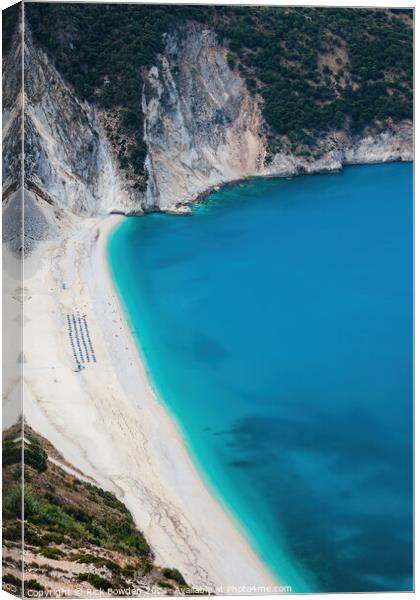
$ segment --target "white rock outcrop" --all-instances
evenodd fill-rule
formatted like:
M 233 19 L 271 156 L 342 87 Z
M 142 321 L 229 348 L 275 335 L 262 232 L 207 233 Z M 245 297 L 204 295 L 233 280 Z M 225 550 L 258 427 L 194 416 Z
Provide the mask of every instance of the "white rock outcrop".
M 291 176 L 305 173 L 309 174 L 314 173 L 340 170 L 345 164 L 360 164 L 377 163 L 393 161 L 413 161 L 413 138 L 411 122 L 403 122 L 396 125 L 389 123 L 389 131 L 381 133 L 367 133 L 363 135 L 352 137 L 340 132 L 330 135 L 325 141 L 326 150 L 316 159 L 280 153 L 276 154 L 271 163 L 263 169 L 262 174 L 269 176 Z
M 119 172 L 104 131 L 100 124 L 95 108 L 79 100 L 74 91 L 64 80 L 44 52 L 35 46 L 29 31 L 25 35 L 25 79 L 24 83 L 25 93 L 24 129 L 25 133 L 25 184 L 28 190 L 60 209 L 89 216 L 108 212 L 112 210 L 137 210 L 140 201 L 130 191 L 127 183 Z
M 213 32 L 196 23 L 189 23 L 167 37 L 165 50 L 145 76 L 143 88 L 138 90 L 144 116 L 144 136 L 148 151 L 145 165 L 148 176 L 146 192 L 136 188 L 119 166 L 113 149 L 101 124 L 101 115 L 97 107 L 80 100 L 43 50 L 36 45 L 27 26 L 25 30 L 24 58 L 25 62 L 24 110 L 26 200 L 30 205 L 29 216 L 41 210 L 49 222 L 51 235 L 75 215 L 95 216 L 113 211 L 140 214 L 147 211 L 161 211 L 184 214 L 190 212 L 189 205 L 201 195 L 220 185 L 252 176 L 288 176 L 340 169 L 347 164 L 413 159 L 412 122 L 389 124 L 387 132 L 377 134 L 372 131 L 353 138 L 344 132 L 332 132 L 321 144 L 317 159 L 278 152 L 267 165 L 267 126 L 262 116 L 259 97 L 250 94 L 239 72 L 228 67 L 226 48 L 219 44 Z M 20 49 L 18 41 L 3 63 L 5 77 L 3 103 L 4 110 L 3 151 L 6 166 L 3 179 L 3 201 L 5 205 L 15 200 L 20 166 L 21 94 L 20 69 L 15 69 Z M 37 237 L 35 224 L 31 230 L 31 244 Z
M 242 78 L 228 67 L 225 49 L 218 44 L 214 33 L 195 24 L 190 24 L 172 36 L 168 36 L 165 55 L 160 57 L 157 65 L 150 69 L 144 89 L 143 108 L 145 119 L 145 137 L 149 151 L 148 169 L 149 173 L 148 204 L 166 210 L 195 201 L 198 194 L 213 186 L 257 174 L 262 170 L 264 151 L 263 121 L 257 100 L 250 95 Z

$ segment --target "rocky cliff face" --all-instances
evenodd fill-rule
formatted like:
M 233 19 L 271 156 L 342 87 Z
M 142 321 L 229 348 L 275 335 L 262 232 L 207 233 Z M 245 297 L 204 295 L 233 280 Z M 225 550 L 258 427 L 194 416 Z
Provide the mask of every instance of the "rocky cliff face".
M 3 72 L 2 81 L 2 103 L 3 117 L 2 128 L 3 150 L 2 170 L 3 194 L 9 195 L 16 191 L 21 183 L 22 172 L 21 165 L 22 155 L 21 151 L 22 137 L 22 111 L 23 105 L 21 73 L 22 55 L 21 30 L 18 24 L 8 52 L 3 58 L 2 68 Z
M 130 192 L 129 184 L 118 171 L 106 135 L 102 128 L 95 108 L 79 100 L 54 67 L 44 52 L 35 46 L 29 31 L 25 37 L 25 177 L 26 187 L 35 194 L 56 207 L 78 214 L 92 215 L 118 209 L 126 211 L 135 210 L 137 206 L 135 195 Z
M 19 21 L 15 26 L 15 30 L 10 36 L 11 40 L 8 52 L 3 56 L 2 95 L 2 184 L 3 198 L 2 227 L 2 239 L 15 253 L 19 254 L 23 247 L 22 224 L 23 213 L 22 206 L 22 134 L 23 102 L 21 68 L 22 61 L 21 27 Z M 8 268 L 13 274 L 13 279 L 18 280 L 21 275 L 19 266 L 15 264 L 13 260 L 8 260 L 3 255 L 3 269 Z
M 118 169 L 108 141 L 95 108 L 79 100 L 72 89 L 63 79 L 44 52 L 35 45 L 29 30 L 25 27 L 24 60 L 24 94 L 22 99 L 22 63 L 21 26 L 15 32 L 10 51 L 3 60 L 3 239 L 14 253 L 30 252 L 38 240 L 58 234 L 67 224 L 71 224 L 73 215 L 89 216 L 108 213 L 113 210 L 128 212 L 141 211 L 141 203 L 131 184 Z M 22 114 L 24 131 L 24 192 L 22 195 L 22 157 L 21 148 Z M 22 217 L 25 221 L 22 235 Z
M 155 210 L 184 213 L 189 211 L 188 205 L 204 192 L 221 184 L 255 175 L 283 176 L 342 168 L 342 164 L 412 159 L 412 124 L 389 125 L 389 132 L 378 135 L 371 132 L 355 139 L 337 131 L 322 142 L 318 158 L 307 158 L 279 153 L 266 165 L 267 129 L 261 114 L 259 97 L 250 94 L 239 72 L 228 67 L 225 48 L 219 45 L 213 32 L 197 24 L 191 23 L 166 38 L 166 50 L 146 74 L 143 90 L 139 90 L 145 121 L 144 134 L 148 149 L 146 164 L 148 175 L 147 191 L 141 193 L 118 167 L 115 150 L 110 143 L 101 123 L 101 114 L 96 107 L 81 101 L 56 69 L 46 54 L 35 45 L 27 27 L 25 38 L 25 184 L 28 192 L 27 201 L 43 211 L 54 226 L 60 226 L 62 212 L 90 216 L 115 211 L 134 213 Z M 19 92 L 19 74 L 13 66 L 18 56 L 6 58 L 5 117 L 4 151 L 9 168 L 4 179 L 4 195 L 7 199 L 15 189 L 9 171 L 19 172 L 17 141 L 21 114 L 15 107 Z
M 148 203 L 164 210 L 173 209 L 175 205 L 184 205 L 193 201 L 199 193 L 213 186 L 259 173 L 262 167 L 264 154 L 263 123 L 257 100 L 251 97 L 242 79 L 227 66 L 225 49 L 218 45 L 214 33 L 195 24 L 190 24 L 174 35 L 168 36 L 165 55 L 160 57 L 158 64 L 150 70 L 144 87 L 143 108 L 145 119 L 145 135 L 149 150 L 148 169 L 149 174 Z
M 411 122 L 402 122 L 398 124 L 389 123 L 388 131 L 380 133 L 366 132 L 362 136 L 352 137 L 342 132 L 335 132 L 322 141 L 320 156 L 316 158 L 309 158 L 279 153 L 275 155 L 271 163 L 263 168 L 262 174 L 268 176 L 290 176 L 307 173 L 307 174 L 340 170 L 344 165 L 353 164 L 377 163 L 393 161 L 413 161 L 413 138 Z
M 284 153 L 276 154 L 270 164 L 266 164 L 267 129 L 261 114 L 259 98 L 250 95 L 245 83 L 236 70 L 232 71 L 227 65 L 226 50 L 218 44 L 212 32 L 192 23 L 167 39 L 165 54 L 149 72 L 143 95 L 143 110 L 145 117 L 145 132 L 149 153 L 148 160 L 149 184 L 146 206 L 160 210 L 188 211 L 188 205 L 202 193 L 221 184 L 253 176 L 288 176 L 341 169 L 344 164 L 369 163 L 412 159 L 412 123 L 389 124 L 387 133 L 366 132 L 363 136 L 351 137 L 343 132 L 335 132 L 320 142 L 319 158 L 296 156 Z

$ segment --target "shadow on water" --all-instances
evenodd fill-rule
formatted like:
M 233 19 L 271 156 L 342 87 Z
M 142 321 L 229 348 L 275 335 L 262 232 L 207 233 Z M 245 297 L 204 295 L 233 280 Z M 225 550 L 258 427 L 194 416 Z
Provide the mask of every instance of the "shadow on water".
M 205 333 L 200 332 L 196 332 L 194 339 L 194 354 L 196 359 L 200 361 L 204 361 L 207 365 L 218 366 L 221 362 L 227 358 L 229 354 L 223 345 L 215 339 L 213 339 Z
M 320 589 L 333 592 L 393 590 L 399 591 L 409 584 L 412 573 L 412 520 L 405 515 L 410 514 L 411 496 L 406 484 L 410 477 L 412 465 L 409 454 L 393 450 L 362 409 L 359 414 L 362 425 L 357 436 L 346 431 L 347 414 L 334 419 L 320 414 L 318 419 L 267 418 L 256 415 L 236 422 L 230 431 L 217 432 L 225 438 L 232 457 L 227 463 L 230 468 L 247 472 L 242 485 L 247 486 L 252 471 L 252 478 L 264 491 L 269 515 L 277 514 L 278 518 L 267 521 L 266 526 L 277 531 L 277 535 L 286 541 L 288 549 L 297 562 L 316 575 Z M 403 485 L 400 498 L 395 493 L 399 483 Z M 244 493 L 253 493 L 245 486 Z

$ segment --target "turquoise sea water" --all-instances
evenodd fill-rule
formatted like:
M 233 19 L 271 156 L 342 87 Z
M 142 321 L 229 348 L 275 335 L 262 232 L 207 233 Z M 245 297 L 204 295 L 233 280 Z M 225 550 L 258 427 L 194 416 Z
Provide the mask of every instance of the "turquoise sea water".
M 345 168 L 341 174 L 306 176 L 288 180 L 255 180 L 214 193 L 189 218 L 156 214 L 124 220 L 111 236 L 108 249 L 113 276 L 159 396 L 177 421 L 198 467 L 217 496 L 237 518 L 254 548 L 279 579 L 297 591 L 392 591 L 412 589 L 412 164 L 399 163 Z

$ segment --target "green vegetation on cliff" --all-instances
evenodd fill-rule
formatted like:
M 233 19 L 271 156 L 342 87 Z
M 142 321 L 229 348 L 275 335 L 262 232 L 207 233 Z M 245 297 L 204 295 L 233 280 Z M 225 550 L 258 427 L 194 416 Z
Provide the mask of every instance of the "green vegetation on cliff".
M 111 493 L 73 475 L 74 470 L 67 464 L 50 443 L 25 425 L 24 455 L 25 459 L 24 514 L 24 545 L 26 554 L 25 567 L 25 589 L 48 589 L 49 571 L 55 571 L 50 584 L 56 582 L 57 573 L 63 573 L 62 587 L 70 591 L 84 582 L 89 586 L 100 590 L 136 588 L 140 585 L 155 586 L 159 588 L 181 589 L 187 584 L 178 569 L 156 567 L 153 553 L 143 534 L 138 530 L 128 509 Z M 20 425 L 5 432 L 3 439 L 3 550 L 4 562 L 3 581 L 5 588 L 13 593 L 21 593 L 20 566 L 22 542 L 22 496 L 21 473 L 22 448 Z
M 164 33 L 182 25 L 187 20 L 200 21 L 218 34 L 219 41 L 229 47 L 228 65 L 242 73 L 251 92 L 260 96 L 273 152 L 286 140 L 295 152 L 297 140 L 306 147 L 312 147 L 318 138 L 334 128 L 358 134 L 368 125 L 380 130 L 390 118 L 395 122 L 412 118 L 413 40 L 412 11 L 344 8 L 124 5 L 28 3 L 25 10 L 34 35 L 52 57 L 63 76 L 74 85 L 81 96 L 115 113 L 117 128 L 109 126 L 107 130 L 111 138 L 119 142 L 118 154 L 122 168 L 132 168 L 135 174 L 144 178 L 145 144 L 143 138 L 143 120 L 141 104 L 142 85 L 145 69 L 155 63 L 156 54 L 164 50 Z
M 286 9 L 268 8 L 232 9 L 225 7 L 225 18 L 215 26 L 220 37 L 230 40 L 230 51 L 237 57 L 239 69 L 245 74 L 250 91 L 259 91 L 264 100 L 263 113 L 273 135 L 287 135 L 292 142 L 305 139 L 308 146 L 313 145 L 315 138 L 332 129 L 345 129 L 353 133 L 359 133 L 368 125 L 382 126 L 387 118 L 396 122 L 412 117 L 412 86 L 413 72 L 411 11 L 396 14 L 392 11 L 344 8 L 294 8 Z

